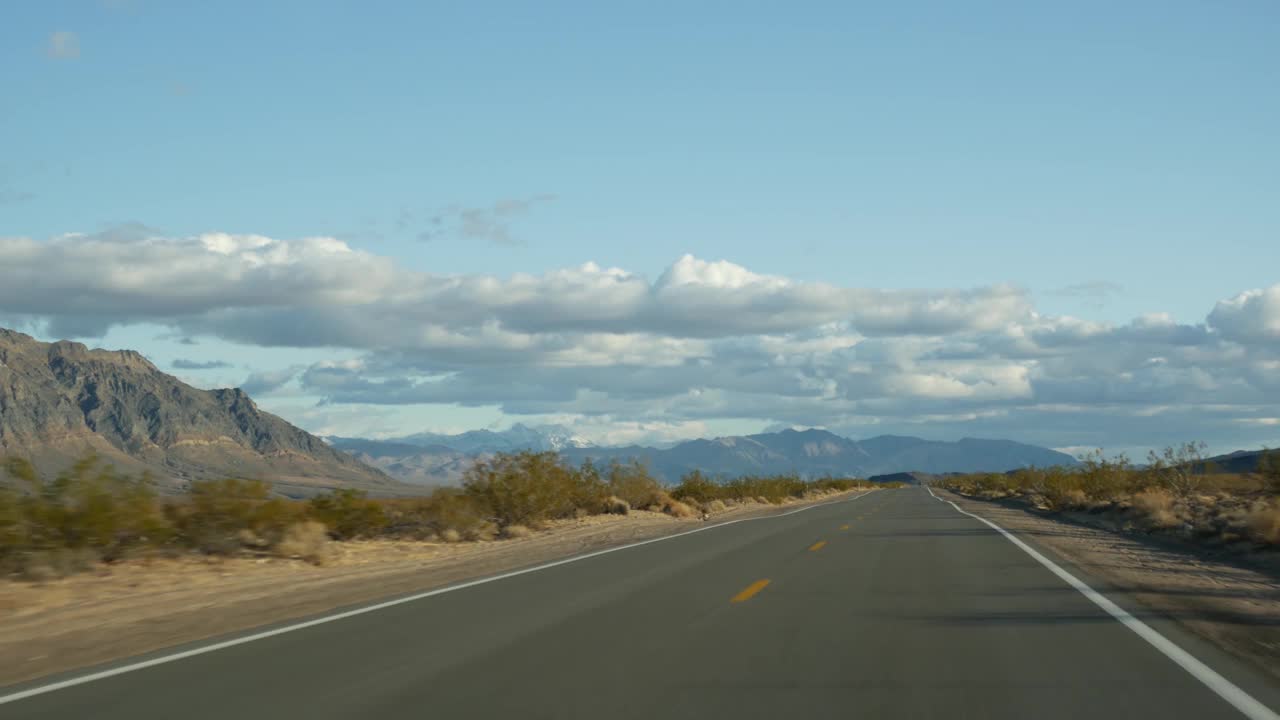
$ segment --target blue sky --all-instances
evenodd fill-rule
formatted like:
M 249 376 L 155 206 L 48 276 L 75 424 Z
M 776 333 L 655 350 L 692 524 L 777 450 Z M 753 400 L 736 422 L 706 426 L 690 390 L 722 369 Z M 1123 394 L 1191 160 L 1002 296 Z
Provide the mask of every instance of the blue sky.
M 523 273 L 539 277 L 591 261 L 657 281 L 684 256 L 823 287 L 935 292 L 1014 285 L 1038 318 L 1071 318 L 1118 327 L 1151 312 L 1202 330 L 1216 303 L 1280 284 L 1280 91 L 1280 8 L 1271 2 L 885 3 L 212 3 L 85 0 L 14 5 L 0 29 L 0 196 L 0 236 L 47 243 L 69 232 L 112 238 L 259 235 L 283 242 L 327 236 L 409 273 L 504 279 Z M 286 347 L 209 329 L 195 346 L 176 343 L 192 322 L 158 315 L 102 327 L 63 322 L 100 344 L 137 347 L 164 365 L 178 358 L 224 360 L 233 367 L 179 373 L 202 385 L 245 382 L 248 374 L 387 354 L 388 343 Z M 508 422 L 523 416 L 500 403 L 344 403 L 296 380 L 260 401 L 310 429 L 382 434 Z M 735 431 L 785 423 L 881 428 L 944 436 L 1020 432 L 1025 423 L 942 420 L 946 407 L 892 416 L 861 408 L 805 421 L 754 399 L 724 406 L 725 418 L 627 406 L 583 427 L 598 434 L 620 423 L 693 423 L 676 432 Z M 1159 432 L 1208 437 L 1221 446 L 1265 440 L 1265 422 L 1201 429 L 1190 417 Z M 1262 346 L 1247 346 L 1260 386 L 1270 387 L 1270 294 L 1258 301 Z M 383 362 L 378 379 L 467 376 L 482 365 L 474 358 L 394 375 Z M 0 309 L 46 336 L 67 311 L 9 305 Z M 1062 447 L 1087 438 L 1069 424 L 1024 437 Z M 1198 357 L 1169 362 L 1231 382 L 1234 373 Z M 582 420 L 583 405 L 542 405 L 535 417 Z M 1171 391 L 1164 406 L 1190 412 L 1192 401 Z M 955 379 L 974 369 L 934 367 L 925 373 Z M 1154 440 L 1135 435 L 1109 444 L 1141 448 Z M 1118 365 L 1096 370 L 1098 381 L 1134 370 Z M 872 402 L 877 396 L 839 386 L 844 398 Z M 845 382 L 830 367 L 809 377 Z M 1044 405 L 1033 387 L 1023 410 Z M 1279 416 L 1263 407 L 1245 421 Z M 754 328 L 716 342 L 760 335 Z M 946 343 L 972 343 L 949 331 Z

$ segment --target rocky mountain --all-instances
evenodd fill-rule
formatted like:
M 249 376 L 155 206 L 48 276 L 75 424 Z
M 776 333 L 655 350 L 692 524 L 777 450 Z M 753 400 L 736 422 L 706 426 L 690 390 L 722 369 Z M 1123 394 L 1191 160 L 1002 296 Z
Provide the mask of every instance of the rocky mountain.
M 240 389 L 199 390 L 163 372 L 137 352 L 90 349 L 76 342 L 43 343 L 21 333 L 0 328 L 0 454 L 28 457 L 44 475 L 54 475 L 91 450 L 127 471 L 149 470 L 163 486 L 176 490 L 192 479 L 231 476 L 268 479 L 285 494 L 305 495 L 327 487 L 342 486 L 389 492 L 404 488 L 399 482 L 274 415 L 263 411 Z
M 1226 473 L 1245 474 L 1259 472 L 1263 457 L 1269 453 L 1280 453 L 1280 451 L 1272 450 L 1255 450 L 1253 451 L 1237 451 L 1227 454 L 1212 457 L 1207 459 L 1208 472 L 1215 473 Z
M 468 453 L 441 445 L 416 445 L 403 442 L 370 440 L 355 438 L 330 437 L 326 439 L 334 448 L 352 455 L 365 464 L 375 467 L 402 482 L 424 485 L 453 485 L 459 482 L 463 473 L 483 453 Z
M 427 447 L 445 447 L 467 453 L 513 452 L 523 450 L 543 451 L 593 447 L 592 443 L 576 435 L 569 429 L 561 425 L 545 425 L 533 426 L 517 423 L 505 431 L 475 430 L 453 435 L 430 433 L 420 433 L 391 439 L 386 442 Z
M 794 472 L 807 477 L 838 475 L 864 477 L 901 472 L 936 474 L 950 472 L 1004 471 L 1029 466 L 1074 465 L 1077 461 L 1068 455 L 1044 448 L 1003 440 L 984 440 L 967 438 L 954 442 L 930 441 L 912 437 L 883 436 L 857 441 L 817 429 L 799 431 L 787 429 L 777 433 L 689 441 L 664 450 L 648 448 L 588 449 L 565 451 L 569 457 L 579 460 L 589 457 L 598 460 L 633 457 L 649 463 L 654 472 L 671 481 L 694 469 L 719 475 L 766 474 Z
M 1052 450 L 1003 440 L 962 439 L 956 442 L 940 442 L 902 436 L 883 436 L 857 441 L 822 430 L 786 430 L 776 433 L 691 440 L 666 448 L 636 446 L 618 447 L 553 447 L 548 443 L 496 444 L 489 430 L 453 436 L 419 435 L 392 441 L 375 441 L 333 438 L 334 446 L 352 453 L 396 477 L 410 482 L 455 483 L 473 459 L 492 452 L 524 449 L 557 450 L 573 462 L 641 461 L 647 464 L 656 475 L 672 483 L 694 468 L 713 475 L 729 476 L 796 472 L 807 477 L 834 476 L 869 476 L 913 471 L 921 476 L 951 472 L 1003 471 L 1030 466 L 1073 465 L 1075 458 Z M 439 443 L 420 447 L 410 441 L 429 438 Z M 479 446 L 460 443 L 478 438 L 489 442 Z M 483 447 L 479 452 L 468 452 L 466 447 Z

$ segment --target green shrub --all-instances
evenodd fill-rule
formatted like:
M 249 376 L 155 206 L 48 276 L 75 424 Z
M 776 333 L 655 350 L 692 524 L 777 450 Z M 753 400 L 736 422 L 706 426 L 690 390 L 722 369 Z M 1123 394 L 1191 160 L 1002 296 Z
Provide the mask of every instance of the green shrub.
M 606 474 L 606 483 L 609 493 L 625 502 L 631 508 L 644 508 L 656 503 L 659 496 L 663 491 L 661 485 L 654 479 L 645 466 L 635 461 L 624 465 L 615 460 L 612 461 Z
M 706 476 L 700 470 L 695 470 L 684 475 L 681 480 L 680 484 L 671 490 L 670 494 L 674 499 L 682 501 L 689 500 L 699 503 L 707 502 L 713 499 L 718 499 L 723 491 L 723 487 Z
M 529 525 L 553 518 L 567 517 L 573 514 L 582 492 L 577 472 L 565 463 L 553 452 L 537 453 L 527 451 L 513 454 L 499 454 L 490 459 L 478 461 L 464 473 L 463 488 L 468 495 L 487 511 L 488 517 L 500 527 L 516 524 Z
M 202 552 L 210 554 L 233 554 L 246 545 L 265 546 L 277 543 L 289 526 L 301 519 L 302 512 L 298 504 L 278 498 L 271 498 L 269 485 L 261 480 L 222 479 L 193 482 L 186 498 L 165 504 L 165 513 L 183 543 Z
M 340 540 L 376 536 L 388 523 L 388 517 L 379 503 L 369 499 L 364 491 L 352 489 L 336 489 L 326 494 L 310 498 L 309 507 L 311 516 L 325 525 L 333 538 Z

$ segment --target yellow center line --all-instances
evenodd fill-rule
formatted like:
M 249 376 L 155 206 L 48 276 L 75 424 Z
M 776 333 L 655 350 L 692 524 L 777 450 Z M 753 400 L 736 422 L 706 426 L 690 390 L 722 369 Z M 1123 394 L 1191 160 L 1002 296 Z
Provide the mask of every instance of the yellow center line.
M 809 547 L 809 551 L 815 551 L 819 550 L 824 547 L 828 542 L 824 540 L 823 541 L 819 541 Z
M 736 595 L 731 598 L 731 602 L 738 603 L 748 600 L 766 587 L 770 583 L 770 579 L 761 579 L 751 584 Z

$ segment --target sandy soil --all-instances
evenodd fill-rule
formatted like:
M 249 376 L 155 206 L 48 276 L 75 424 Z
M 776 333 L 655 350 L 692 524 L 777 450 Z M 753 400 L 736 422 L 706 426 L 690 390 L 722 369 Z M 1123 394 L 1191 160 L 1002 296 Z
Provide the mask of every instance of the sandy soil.
M 1090 527 L 1082 517 L 1057 519 L 1006 502 L 977 500 L 940 489 L 934 492 L 1020 536 L 1024 536 L 1131 596 L 1151 613 L 1173 619 L 1195 633 L 1280 679 L 1280 574 L 1274 573 L 1268 558 L 1245 565 L 1243 560 L 1229 561 L 1206 550 L 1120 533 L 1101 527 Z
M 93 572 L 38 584 L 0 581 L 0 686 L 145 653 L 167 647 L 437 587 L 586 552 L 688 530 L 707 522 L 699 519 L 676 519 L 661 513 L 635 511 L 626 516 L 603 515 L 557 522 L 527 538 L 453 544 L 385 540 L 332 543 L 332 557 L 322 568 L 301 561 L 272 558 L 186 558 L 128 562 L 100 567 Z M 779 512 L 780 507 L 754 504 L 735 506 L 710 518 L 712 523 Z M 829 502 L 861 491 L 818 499 Z

